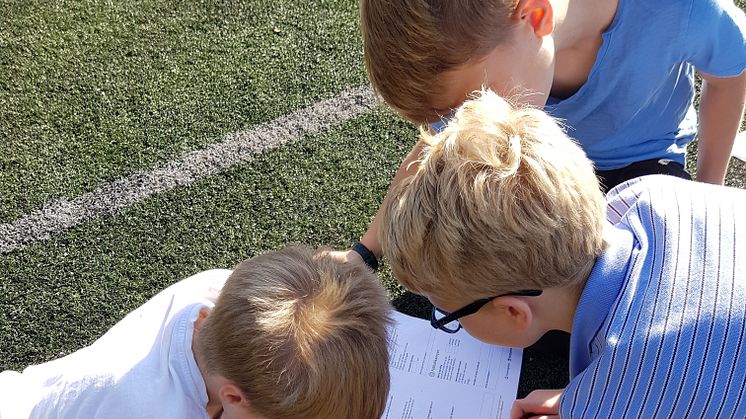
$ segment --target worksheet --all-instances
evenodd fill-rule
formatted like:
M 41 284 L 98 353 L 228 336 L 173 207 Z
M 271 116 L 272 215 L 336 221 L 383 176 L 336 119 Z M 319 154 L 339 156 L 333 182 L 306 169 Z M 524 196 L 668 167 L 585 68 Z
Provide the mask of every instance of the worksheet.
M 394 316 L 395 323 L 390 330 L 390 355 L 391 389 L 383 419 L 448 419 L 509 418 L 510 408 L 516 397 L 522 357 L 522 349 L 501 347 L 483 343 L 473 338 L 464 330 L 451 334 L 432 328 L 428 321 L 396 312 Z

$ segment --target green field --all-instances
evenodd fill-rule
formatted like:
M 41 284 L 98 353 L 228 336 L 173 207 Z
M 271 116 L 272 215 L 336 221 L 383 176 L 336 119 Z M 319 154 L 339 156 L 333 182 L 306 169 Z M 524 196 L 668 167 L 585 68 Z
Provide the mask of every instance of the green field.
M 229 134 L 246 130 L 366 83 L 355 0 L 173 2 L 157 0 L 123 2 L 62 0 L 54 2 L 0 0 L 0 156 L 0 224 L 10 223 L 53 202 L 73 199 L 123 177 L 161 166 L 189 152 L 220 142 Z M 209 268 L 228 268 L 247 257 L 294 242 L 346 248 L 364 232 L 385 193 L 391 176 L 415 141 L 417 130 L 382 106 L 300 141 L 267 150 L 223 172 L 153 196 L 117 211 L 92 218 L 69 229 L 0 256 L 0 370 L 17 369 L 64 355 L 92 342 L 127 313 L 173 282 Z M 563 358 L 526 350 L 520 394 L 537 387 L 563 387 L 568 376 Z M 428 305 L 400 288 L 384 266 L 381 276 L 398 310 L 422 316 Z M 727 180 L 730 185 L 746 188 L 746 165 L 734 161 Z

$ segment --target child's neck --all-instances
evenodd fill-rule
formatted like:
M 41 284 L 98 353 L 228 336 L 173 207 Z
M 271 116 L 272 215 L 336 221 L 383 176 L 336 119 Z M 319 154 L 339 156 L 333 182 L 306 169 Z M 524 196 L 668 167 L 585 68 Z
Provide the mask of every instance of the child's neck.
M 614 19 L 618 4 L 620 0 L 555 0 L 551 2 L 553 9 L 555 22 L 554 37 L 555 47 L 558 51 L 569 48 L 576 48 L 590 39 L 600 36 L 610 25 Z
M 583 292 L 597 262 L 599 258 L 595 258 L 594 263 L 586 267 L 579 273 L 571 286 L 560 288 L 552 288 L 547 290 L 549 299 L 556 302 L 552 304 L 537 305 L 543 308 L 540 317 L 546 321 L 547 330 L 562 330 L 572 334 L 572 329 L 576 312 Z M 610 231 L 611 225 L 606 221 L 603 234 L 604 239 L 608 246 L 612 239 Z
M 534 307 L 538 319 L 541 319 L 542 324 L 541 328 L 545 331 L 554 330 L 559 330 L 571 333 L 576 309 L 586 281 L 581 281 L 581 283 L 572 286 L 559 288 L 551 288 L 545 289 L 542 295 L 544 299 L 543 304 L 536 304 Z
M 602 44 L 602 34 L 613 21 L 619 0 L 557 0 L 553 3 L 555 18 L 555 28 L 553 34 L 555 45 L 555 63 L 554 78 L 551 92 L 552 96 L 563 99 L 573 95 L 585 83 L 596 60 L 597 53 Z

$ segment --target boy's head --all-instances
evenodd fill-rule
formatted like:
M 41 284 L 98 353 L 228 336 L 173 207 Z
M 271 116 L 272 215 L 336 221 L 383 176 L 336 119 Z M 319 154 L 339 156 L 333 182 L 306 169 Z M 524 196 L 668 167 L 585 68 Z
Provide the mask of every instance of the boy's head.
M 324 250 L 314 251 L 304 247 L 292 247 L 261 255 L 239 264 L 227 281 L 213 309 L 202 325 L 198 336 L 197 345 L 204 374 L 220 376 L 240 390 L 243 399 L 238 407 L 265 418 L 378 418 L 382 414 L 387 398 L 389 386 L 387 335 L 390 305 L 385 291 L 373 273 L 365 265 L 340 262 Z M 223 401 L 223 407 L 237 400 Z
M 361 0 L 361 28 L 363 37 L 366 67 L 373 87 L 393 109 L 416 123 L 432 122 L 448 114 L 463 101 L 470 92 L 486 86 L 507 97 L 515 97 L 532 104 L 543 105 L 550 89 L 553 76 L 554 52 L 552 40 L 545 37 L 553 31 L 553 12 L 550 0 Z
M 402 181 L 383 205 L 383 226 L 379 232 L 384 254 L 390 262 L 395 276 L 409 290 L 427 296 L 440 310 L 453 311 L 476 300 L 529 289 L 543 290 L 581 285 L 604 247 L 605 203 L 591 164 L 581 149 L 567 137 L 556 121 L 538 109 L 513 106 L 492 92 L 486 91 L 473 100 L 465 102 L 442 132 L 432 136 L 423 131 L 421 135 L 426 145 L 416 174 Z M 530 345 L 533 341 L 509 341 L 504 337 L 480 336 L 466 326 L 476 316 L 462 319 L 462 325 L 471 333 L 482 340 L 514 346 Z M 527 297 L 502 297 L 518 301 Z

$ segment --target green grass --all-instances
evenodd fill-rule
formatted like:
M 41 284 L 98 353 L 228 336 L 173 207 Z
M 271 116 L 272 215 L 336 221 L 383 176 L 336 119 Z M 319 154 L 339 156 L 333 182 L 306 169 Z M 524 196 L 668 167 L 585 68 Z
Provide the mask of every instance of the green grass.
M 158 163 L 219 140 L 221 136 L 277 117 L 339 91 L 365 82 L 355 0 L 292 1 L 262 0 L 246 2 L 181 2 L 162 0 L 115 2 L 66 0 L 51 3 L 34 1 L 3 2 L 0 20 L 0 137 L 0 222 L 8 222 L 59 196 L 75 197 L 101 183 Z
M 229 268 L 245 258 L 290 243 L 347 247 L 364 231 L 385 191 L 398 162 L 412 146 L 413 128 L 401 122 L 392 125 L 390 113 L 380 111 L 359 118 L 336 130 L 293 146 L 285 146 L 265 153 L 250 163 L 238 166 L 220 175 L 204 179 L 188 188 L 179 188 L 128 208 L 115 216 L 103 218 L 73 229 L 50 240 L 0 258 L 0 270 L 7 279 L 0 284 L 0 333 L 3 343 L 0 347 L 0 369 L 20 368 L 29 363 L 50 359 L 88 344 L 131 310 L 168 285 L 199 271 L 217 267 Z M 401 292 L 389 279 L 387 283 L 396 298 Z M 369 142 L 367 138 L 381 138 L 381 142 Z

